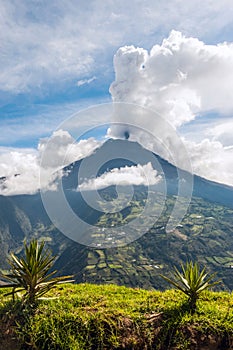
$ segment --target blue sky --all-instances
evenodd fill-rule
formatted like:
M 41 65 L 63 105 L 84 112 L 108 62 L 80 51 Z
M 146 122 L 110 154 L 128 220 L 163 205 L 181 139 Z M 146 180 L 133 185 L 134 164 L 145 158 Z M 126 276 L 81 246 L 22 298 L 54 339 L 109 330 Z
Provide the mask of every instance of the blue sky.
M 230 9 L 232 5 L 232 1 L 208 1 L 204 2 L 198 1 L 165 1 L 132 1 L 128 3 L 124 1 L 23 1 L 1 1 L 1 46 L 0 61 L 2 73 L 0 77 L 0 106 L 1 129 L 6 131 L 1 137 L 1 145 L 31 146 L 37 144 L 37 138 L 46 134 L 63 118 L 67 117 L 71 113 L 96 102 L 108 101 L 110 97 L 108 90 L 110 83 L 114 80 L 113 55 L 120 46 L 133 45 L 149 49 L 156 43 L 161 43 L 162 39 L 167 36 L 172 29 L 181 30 L 185 35 L 197 37 L 207 43 L 216 43 L 224 41 L 232 41 L 233 19 Z M 94 75 L 96 79 L 90 83 L 77 87 L 77 81 L 91 79 Z M 17 128 L 17 135 L 8 137 L 8 131 L 10 127 Z M 27 128 L 27 137 L 24 133 Z
M 148 0 L 140 1 L 106 0 L 74 1 L 56 0 L 47 1 L 23 0 L 0 0 L 0 34 L 1 38 L 0 57 L 1 70 L 0 75 L 0 149 L 2 154 L 13 151 L 34 154 L 40 139 L 51 135 L 61 122 L 74 113 L 93 105 L 111 101 L 112 96 L 118 98 L 114 93 L 110 94 L 109 88 L 115 77 L 113 58 L 119 48 L 132 45 L 148 51 L 155 45 L 162 45 L 163 40 L 169 37 L 172 30 L 179 32 L 185 37 L 196 38 L 199 42 L 216 47 L 218 43 L 233 43 L 233 4 L 231 0 L 216 1 L 208 0 L 204 2 L 199 0 L 187 1 L 176 0 L 160 1 Z M 223 122 L 232 128 L 232 105 L 225 111 L 219 100 L 216 108 L 208 104 L 198 111 L 202 118 L 197 117 L 179 126 L 181 134 L 188 135 L 190 142 L 200 142 L 209 137 L 210 144 L 204 143 L 210 148 L 213 141 L 222 142 L 220 146 L 215 144 L 219 152 L 221 147 L 231 147 L 230 137 L 226 133 L 224 126 L 218 127 Z M 4 176 L 4 170 L 8 165 L 5 158 L 0 158 L 0 176 Z M 225 169 L 230 168 L 229 161 L 231 155 L 223 153 L 228 162 Z M 198 147 L 195 147 L 194 157 L 198 158 Z M 226 183 L 232 183 L 227 177 L 221 180 Z M 197 169 L 201 169 L 203 165 L 198 164 Z M 222 72 L 226 77 L 226 68 Z

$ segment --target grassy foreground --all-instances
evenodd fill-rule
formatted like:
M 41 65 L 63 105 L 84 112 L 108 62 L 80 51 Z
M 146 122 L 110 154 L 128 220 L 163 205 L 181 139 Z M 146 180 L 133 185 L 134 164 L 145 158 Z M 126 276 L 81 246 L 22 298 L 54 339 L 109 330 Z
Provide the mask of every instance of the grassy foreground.
M 142 350 L 147 349 L 233 349 L 233 295 L 226 292 L 205 292 L 198 302 L 196 314 L 192 315 L 187 311 L 186 297 L 179 291 L 169 290 L 164 292 L 135 289 L 110 285 L 76 284 L 78 285 L 60 285 L 48 294 L 53 300 L 41 300 L 36 310 L 22 309 L 19 302 L 14 304 L 9 298 L 3 296 L 6 290 L 0 290 L 0 343 L 3 349 L 39 349 L 74 350 L 135 349 Z

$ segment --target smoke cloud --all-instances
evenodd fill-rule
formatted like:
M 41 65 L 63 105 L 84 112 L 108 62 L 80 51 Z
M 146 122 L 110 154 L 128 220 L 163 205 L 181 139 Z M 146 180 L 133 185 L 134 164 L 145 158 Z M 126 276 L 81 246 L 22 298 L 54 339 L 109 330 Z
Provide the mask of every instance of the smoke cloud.
M 179 156 L 179 147 L 170 131 L 172 126 L 179 134 L 180 127 L 193 121 L 198 115 L 199 119 L 207 114 L 211 124 L 211 115 L 215 116 L 217 112 L 226 119 L 232 118 L 233 106 L 233 91 L 232 87 L 233 75 L 233 43 L 223 43 L 216 45 L 207 45 L 196 38 L 186 37 L 180 32 L 172 30 L 168 38 L 163 40 L 162 44 L 153 46 L 150 52 L 142 48 L 137 48 L 133 46 L 125 46 L 120 48 L 114 56 L 115 80 L 109 88 L 114 102 L 124 102 L 146 107 L 151 113 L 147 112 L 145 117 L 136 113 L 114 113 L 114 121 L 123 123 L 132 124 L 132 128 L 114 125 L 108 131 L 108 136 L 124 138 L 126 128 L 130 140 L 139 141 L 143 146 L 152 150 L 173 163 L 174 162 L 169 151 L 176 150 L 178 160 L 175 163 L 178 167 L 186 168 Z M 232 136 L 226 131 L 226 127 L 221 127 L 221 120 L 218 125 L 211 129 L 201 142 L 191 141 L 182 134 L 182 140 L 189 154 L 194 173 L 213 180 L 233 185 L 232 172 L 232 153 L 230 149 L 233 145 Z M 161 141 L 164 145 L 160 147 L 159 142 L 144 136 L 141 131 L 134 128 L 135 123 L 142 129 L 150 130 L 152 134 L 158 135 L 158 130 L 161 131 Z M 169 128 L 161 128 L 161 118 L 166 122 Z M 222 139 L 227 140 L 226 145 Z

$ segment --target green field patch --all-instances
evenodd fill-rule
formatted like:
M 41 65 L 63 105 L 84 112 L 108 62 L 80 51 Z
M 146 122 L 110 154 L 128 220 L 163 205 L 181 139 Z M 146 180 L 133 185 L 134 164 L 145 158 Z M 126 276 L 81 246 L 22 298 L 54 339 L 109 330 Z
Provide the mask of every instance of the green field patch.
M 194 234 L 198 234 L 202 232 L 203 228 L 203 226 L 201 225 L 193 225 L 191 229 L 190 230 L 191 233 Z
M 88 265 L 87 267 L 86 265 L 86 270 L 91 270 L 96 268 L 96 265 Z
M 215 260 L 218 264 L 225 265 L 231 265 L 231 264 L 233 261 L 233 259 L 229 257 L 215 256 L 213 256 L 214 262 Z
M 108 265 L 104 262 L 102 262 L 98 264 L 97 267 L 101 269 L 104 268 L 108 267 L 106 266 Z
M 121 265 L 113 264 L 108 264 L 108 266 L 112 269 L 120 269 L 123 267 Z

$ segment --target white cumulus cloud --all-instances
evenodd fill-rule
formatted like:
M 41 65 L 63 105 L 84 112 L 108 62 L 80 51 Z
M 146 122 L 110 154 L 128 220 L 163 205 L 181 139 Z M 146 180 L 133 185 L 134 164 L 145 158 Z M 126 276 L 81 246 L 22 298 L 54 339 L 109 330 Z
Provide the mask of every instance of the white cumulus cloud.
M 221 121 L 219 121 L 212 126 L 209 127 L 206 131 L 209 135 L 213 137 L 213 139 L 220 142 L 226 147 L 232 146 L 233 142 L 233 122 L 232 118 L 228 118 L 228 119 Z
M 0 148 L 0 194 L 5 195 L 28 194 L 36 193 L 38 190 L 46 188 L 54 188 L 53 180 L 62 175 L 61 169 L 67 165 L 73 162 L 83 158 L 89 155 L 97 148 L 101 145 L 101 141 L 98 141 L 93 138 L 76 142 L 68 132 L 63 130 L 59 130 L 54 132 L 50 138 L 41 139 L 38 145 L 38 149 L 26 149 Z
M 82 191 L 83 190 L 98 190 L 114 185 L 126 186 L 127 185 L 143 185 L 147 186 L 151 185 L 155 185 L 161 180 L 161 176 L 157 172 L 152 166 L 150 162 L 142 166 L 142 165 L 138 164 L 137 166 L 127 166 L 119 168 L 115 168 L 108 172 L 106 172 L 100 176 L 92 179 L 86 180 L 78 186 L 78 190 Z
M 2 91 L 16 93 L 24 92 L 28 93 L 43 90 L 45 84 L 56 84 L 56 86 L 85 79 L 98 71 L 102 77 L 110 76 L 112 71 L 110 62 L 112 54 L 116 48 L 130 42 L 136 45 L 142 42 L 148 47 L 168 33 L 173 27 L 190 35 L 195 32 L 199 37 L 210 38 L 212 40 L 221 33 L 231 38 L 232 28 L 232 13 L 233 5 L 231 0 L 214 1 L 208 0 L 204 2 L 200 0 L 184 2 L 180 0 L 157 1 L 151 0 L 140 1 L 136 0 L 128 2 L 121 0 L 115 2 L 111 0 L 80 1 L 72 0 L 65 2 L 63 0 L 39 1 L 22 0 L 17 2 L 0 0 L 0 30 L 1 48 L 0 63 L 2 68 L 0 74 L 0 86 Z
M 82 79 L 77 81 L 77 86 L 79 87 L 87 84 L 87 85 L 96 80 L 97 79 L 94 75 L 92 78 L 86 79 Z
M 89 155 L 97 148 L 103 143 L 97 140 L 93 137 L 88 139 L 81 140 L 77 143 L 68 131 L 62 130 L 61 129 L 54 132 L 49 138 L 45 138 L 41 139 L 38 145 L 38 149 L 40 157 L 43 167 L 50 168 L 64 167 L 64 166 Z
M 184 140 L 184 143 L 189 154 L 192 165 L 194 172 L 198 175 L 214 181 L 227 184 L 233 186 L 233 147 L 224 147 L 221 142 L 217 141 L 212 141 L 208 139 L 205 139 L 200 142 L 195 142 Z
M 162 44 L 153 46 L 150 52 L 144 49 L 131 46 L 122 47 L 117 52 L 114 58 L 115 76 L 115 80 L 110 87 L 110 91 L 115 102 L 129 102 L 134 103 L 151 108 L 158 112 L 176 127 L 195 118 L 199 112 L 215 110 L 225 114 L 233 112 L 233 92 L 232 88 L 233 70 L 233 43 L 225 43 L 217 45 L 207 45 L 195 38 L 187 38 L 179 32 L 173 30 L 170 34 L 168 38 L 163 40 Z
M 114 56 L 115 79 L 109 88 L 114 102 L 124 102 L 146 107 L 160 114 L 165 122 L 172 126 L 179 132 L 180 127 L 193 121 L 198 116 L 200 120 L 206 114 L 211 121 L 211 112 L 215 117 L 218 113 L 218 121 L 214 127 L 205 128 L 207 133 L 201 142 L 199 133 L 204 131 L 196 129 L 198 142 L 189 142 L 183 134 L 183 142 L 187 149 L 194 173 L 207 178 L 233 185 L 232 172 L 232 154 L 230 150 L 233 145 L 232 129 L 233 97 L 232 83 L 233 79 L 233 43 L 224 43 L 213 45 L 208 45 L 196 38 L 187 37 L 180 32 L 172 30 L 168 38 L 163 40 L 161 45 L 154 45 L 150 51 L 145 49 L 132 46 L 121 47 Z M 127 130 L 130 136 L 129 140 L 135 140 L 174 163 L 169 150 L 175 150 L 177 157 L 175 165 L 185 168 L 179 153 L 177 141 L 169 128 L 165 128 L 155 113 L 145 113 L 145 117 L 136 113 L 120 113 L 114 114 L 114 122 L 128 123 Z M 124 137 L 124 127 L 115 125 L 109 129 L 108 134 L 114 137 Z M 156 143 L 139 129 L 150 130 L 152 134 L 157 135 L 161 130 L 161 140 Z M 137 121 L 138 132 L 133 126 Z M 115 107 L 118 113 L 120 108 Z M 163 144 L 167 147 L 159 147 Z

